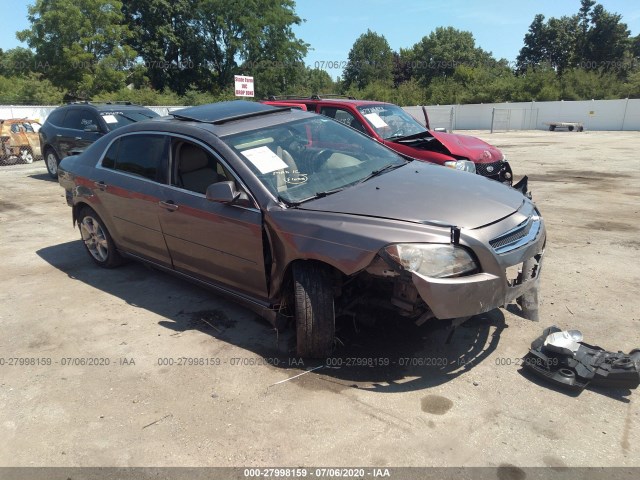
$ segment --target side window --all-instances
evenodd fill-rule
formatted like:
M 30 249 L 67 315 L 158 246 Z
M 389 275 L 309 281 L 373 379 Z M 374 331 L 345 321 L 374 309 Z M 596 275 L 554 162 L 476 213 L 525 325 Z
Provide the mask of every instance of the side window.
M 70 109 L 67 114 L 64 120 L 63 127 L 66 128 L 78 130 L 83 130 L 91 125 L 99 126 L 96 114 L 88 109 L 77 108 L 75 109 Z
M 118 138 L 110 147 L 103 158 L 101 165 L 105 168 L 113 169 L 115 168 L 116 160 L 119 148 L 120 142 Z
M 212 154 L 200 146 L 177 138 L 172 139 L 172 148 L 173 168 L 172 185 L 198 193 L 205 194 L 208 186 L 221 181 L 234 180 L 230 174 L 216 159 Z
M 161 135 L 140 134 L 124 136 L 112 144 L 104 158 L 102 165 L 107 168 L 112 168 L 133 175 L 138 176 L 162 183 L 166 183 L 166 174 L 168 162 L 168 137 Z
M 54 111 L 50 113 L 46 120 L 47 121 L 51 124 L 58 126 L 62 126 L 67 110 L 54 110 Z
M 360 121 L 350 112 L 346 110 L 334 107 L 322 107 L 320 113 L 336 120 L 361 132 L 365 133 L 366 131 L 364 127 Z
M 82 130 L 81 123 L 82 113 L 80 109 L 69 109 L 62 125 L 65 128 L 78 130 Z

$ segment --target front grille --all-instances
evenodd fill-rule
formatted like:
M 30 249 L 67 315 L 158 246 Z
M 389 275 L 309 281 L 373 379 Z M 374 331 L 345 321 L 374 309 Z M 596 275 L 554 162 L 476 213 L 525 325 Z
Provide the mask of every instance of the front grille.
M 540 228 L 540 219 L 537 215 L 533 215 L 515 228 L 495 238 L 489 242 L 493 249 L 498 253 L 505 253 L 528 243 L 537 237 L 538 232 Z
M 499 174 L 504 164 L 503 160 L 491 163 L 475 163 L 476 169 L 476 173 L 483 176 L 489 176 L 493 177 Z

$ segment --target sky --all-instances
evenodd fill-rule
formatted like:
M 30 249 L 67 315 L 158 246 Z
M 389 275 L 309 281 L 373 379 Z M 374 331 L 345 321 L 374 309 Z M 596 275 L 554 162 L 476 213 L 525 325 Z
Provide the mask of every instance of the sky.
M 297 37 L 310 44 L 311 48 L 305 60 L 308 66 L 321 68 L 328 71 L 334 78 L 339 75 L 348 58 L 348 54 L 355 40 L 368 29 L 385 36 L 392 49 L 409 48 L 441 25 L 472 32 L 478 47 L 490 52 L 498 59 L 504 58 L 514 63 L 523 43 L 523 39 L 535 15 L 541 13 L 547 18 L 576 14 L 580 8 L 580 0 L 370 0 L 360 2 L 340 0 L 296 0 L 296 13 L 307 21 L 293 29 Z M 3 20 L 0 30 L 0 48 L 5 50 L 23 45 L 15 37 L 15 31 L 28 28 L 27 6 L 34 1 L 14 0 L 0 0 Z M 640 33 L 640 2 L 636 0 L 599 0 L 606 10 L 620 14 L 634 37 Z

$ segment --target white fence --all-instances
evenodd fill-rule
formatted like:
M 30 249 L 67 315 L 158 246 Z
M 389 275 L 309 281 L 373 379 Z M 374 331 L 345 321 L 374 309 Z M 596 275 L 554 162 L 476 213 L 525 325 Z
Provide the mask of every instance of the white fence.
M 548 122 L 581 122 L 587 130 L 630 131 L 640 131 L 640 99 L 623 99 L 615 100 L 567 101 L 481 104 L 463 105 L 449 105 L 426 108 L 429 113 L 433 108 L 453 109 L 453 130 L 491 130 L 494 115 L 499 115 L 498 122 L 503 122 L 499 129 L 504 130 L 548 129 Z M 404 107 L 408 112 L 419 118 L 416 114 L 421 107 Z
M 493 120 L 495 126 L 494 109 L 502 116 L 497 120 L 505 122 L 506 126 L 501 125 L 500 130 L 548 129 L 548 122 L 582 122 L 586 130 L 640 131 L 640 99 L 624 99 L 618 100 L 568 101 L 509 103 L 461 105 L 427 106 L 432 128 L 445 128 L 449 130 L 491 130 Z M 49 114 L 56 106 L 0 106 L 0 118 L 31 118 L 43 122 Z M 424 124 L 424 117 L 420 106 L 405 107 L 406 111 Z M 180 107 L 153 106 L 151 109 L 163 116 Z

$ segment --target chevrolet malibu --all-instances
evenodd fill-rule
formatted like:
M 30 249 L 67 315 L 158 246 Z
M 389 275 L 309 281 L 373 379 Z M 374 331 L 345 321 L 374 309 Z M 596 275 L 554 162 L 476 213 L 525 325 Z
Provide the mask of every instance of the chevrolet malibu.
M 416 321 L 465 318 L 517 301 L 530 316 L 536 315 L 539 275 L 546 237 L 543 221 L 533 202 L 512 188 L 481 177 L 412 160 L 329 118 L 289 108 L 278 108 L 253 102 L 235 101 L 181 109 L 166 117 L 127 125 L 102 137 L 80 155 L 66 158 L 60 163 L 59 178 L 88 255 L 99 266 L 109 268 L 120 265 L 125 258 L 142 261 L 202 285 L 243 303 L 281 329 L 293 318 L 296 328 L 298 354 L 309 358 L 329 355 L 334 345 L 336 316 L 361 304 L 384 306 Z

